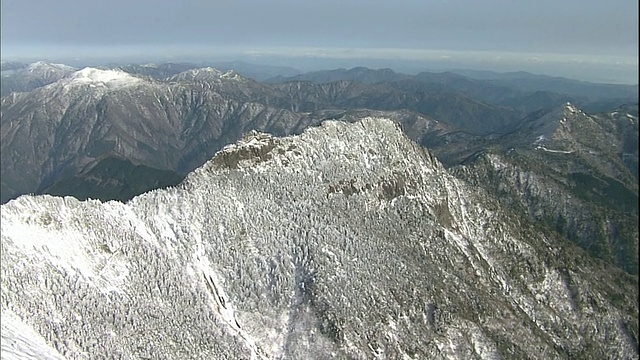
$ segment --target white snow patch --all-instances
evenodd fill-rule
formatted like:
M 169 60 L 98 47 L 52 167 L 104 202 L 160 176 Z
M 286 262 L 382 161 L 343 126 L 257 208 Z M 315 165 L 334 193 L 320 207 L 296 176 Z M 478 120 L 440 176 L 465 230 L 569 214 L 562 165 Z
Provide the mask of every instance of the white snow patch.
M 135 232 L 145 240 L 155 245 L 159 245 L 155 236 L 152 232 L 151 233 L 144 222 L 138 221 L 135 225 Z
M 190 71 L 194 73 L 212 73 L 217 75 L 221 75 L 222 73 L 221 71 L 215 68 L 211 67 L 204 67 L 204 68 L 189 70 L 187 71 Z
M 116 70 L 104 70 L 88 67 L 74 73 L 70 78 L 69 85 L 92 85 L 96 87 L 105 87 L 109 89 L 117 89 L 135 85 L 141 83 L 143 80 L 122 71 Z
M 30 326 L 24 323 L 13 311 L 2 309 L 1 334 L 1 349 L 0 358 L 9 360 L 18 359 L 22 360 L 27 359 L 46 359 L 59 360 L 66 359 L 61 354 L 47 343 L 45 339 Z
M 98 288 L 103 293 L 113 292 L 123 293 L 122 287 L 128 275 L 128 270 L 125 264 L 118 260 L 115 253 L 108 253 L 100 248 L 100 244 L 96 243 L 92 237 L 76 229 L 66 228 L 60 231 L 47 225 L 35 224 L 25 224 L 21 222 L 15 222 L 11 226 L 3 227 L 3 235 L 7 236 L 8 241 L 15 241 L 11 239 L 21 239 L 14 244 L 23 249 L 23 253 L 35 262 L 48 262 L 57 267 L 64 270 L 67 274 L 78 274 L 85 278 L 87 283 Z
M 492 341 L 487 339 L 483 332 L 475 325 L 470 326 L 471 337 L 471 341 L 473 345 L 475 353 L 479 355 L 481 359 L 499 359 L 501 358 L 500 354 L 495 347 Z
M 573 307 L 571 295 L 565 282 L 558 271 L 554 269 L 546 269 L 544 280 L 540 283 L 531 283 L 527 285 L 530 290 L 535 296 L 536 301 L 552 308 L 558 313 L 560 313 L 572 320 L 576 321 L 577 319 Z
M 240 76 L 232 70 L 229 70 L 220 76 L 220 78 L 222 78 L 230 80 L 240 80 L 242 79 L 241 76 Z
M 566 106 L 566 109 L 572 113 L 575 113 L 576 111 L 576 110 L 570 102 L 567 102 L 565 108 Z
M 205 279 L 205 286 L 209 289 L 214 305 L 214 309 L 223 321 L 228 325 L 232 332 L 242 339 L 250 351 L 252 360 L 260 358 L 265 359 L 267 358 L 257 346 L 255 339 L 241 327 L 236 318 L 234 310 L 229 298 L 224 291 L 222 286 L 223 282 L 219 276 L 211 270 L 211 264 L 209 260 L 196 254 L 196 258 L 200 261 L 199 267 Z
M 539 144 L 546 140 L 546 136 L 545 135 L 541 135 L 536 138 L 536 139 L 533 143 L 534 146 Z
M 176 234 L 173 230 L 171 225 L 175 225 L 177 223 L 168 215 L 164 214 L 162 215 L 158 215 L 153 218 L 153 225 L 158 231 L 160 237 L 166 240 L 164 243 L 168 251 L 172 253 L 176 250 L 172 244 L 178 242 Z
M 217 80 L 221 79 L 230 80 L 242 80 L 243 78 L 232 70 L 224 72 L 212 67 L 203 67 L 205 68 L 191 69 L 183 72 L 173 76 L 169 79 L 174 80 Z
M 333 261 L 337 264 L 339 264 L 339 261 L 337 255 L 332 251 L 325 247 L 324 247 L 320 249 L 323 253 L 327 254 L 332 257 Z
M 236 200 L 235 202 L 236 208 L 236 212 L 239 217 L 244 217 L 245 211 L 244 204 L 241 202 Z
M 557 150 L 549 149 L 543 146 L 536 146 L 535 150 L 542 150 L 546 152 L 554 153 L 569 154 L 573 153 L 574 151 Z
M 176 236 L 170 225 L 170 224 L 175 222 L 167 215 L 161 215 L 154 217 L 154 224 L 159 231 L 159 236 L 176 241 Z
M 259 149 L 265 146 L 269 145 L 272 138 L 269 135 L 256 133 L 249 135 L 235 143 L 229 144 L 224 147 L 220 152 L 225 152 L 229 153 L 234 152 L 246 147 L 252 148 Z
M 244 144 L 246 146 L 260 148 L 263 146 L 267 145 L 269 144 L 265 141 L 260 139 L 260 140 L 256 138 L 253 138 Z

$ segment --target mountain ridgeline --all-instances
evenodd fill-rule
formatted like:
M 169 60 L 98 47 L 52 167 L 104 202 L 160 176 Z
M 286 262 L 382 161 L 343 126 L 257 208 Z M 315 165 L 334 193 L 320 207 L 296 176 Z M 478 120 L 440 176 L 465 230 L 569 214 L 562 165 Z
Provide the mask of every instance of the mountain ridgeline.
M 75 197 L 125 201 L 152 189 L 175 185 L 228 144 L 254 129 L 280 136 L 299 133 L 326 120 L 353 122 L 368 115 L 396 120 L 411 140 L 429 149 L 455 176 L 483 189 L 509 207 L 586 249 L 590 254 L 618 266 L 632 274 L 638 274 L 637 250 L 638 246 L 638 133 L 637 86 L 595 84 L 523 73 L 493 74 L 422 73 L 410 76 L 387 69 L 373 70 L 361 67 L 276 77 L 260 83 L 232 70 L 186 64 L 115 65 L 107 67 L 77 69 L 64 65 L 39 62 L 34 64 L 3 64 L 3 94 L 1 106 L 1 199 L 4 203 L 25 193 L 71 195 Z M 262 79 L 278 69 L 290 75 L 292 70 L 241 66 Z M 585 108 L 607 108 L 594 114 Z
M 296 136 L 280 137 L 253 131 L 225 147 L 176 186 L 154 190 L 122 202 L 79 201 L 72 197 L 22 196 L 1 206 L 3 355 L 61 358 L 89 358 L 101 353 L 116 358 L 360 359 L 373 358 L 483 359 L 512 358 L 576 359 L 629 358 L 638 357 L 638 278 L 587 253 L 556 232 L 532 221 L 527 215 L 496 200 L 489 191 L 454 177 L 429 150 L 410 140 L 392 119 L 363 118 L 352 121 L 327 121 Z
M 480 151 L 451 169 L 456 176 L 485 189 L 500 199 L 502 203 L 553 229 L 588 250 L 592 255 L 617 264 L 630 273 L 638 274 L 638 193 L 637 162 L 638 156 L 637 139 L 638 135 L 637 108 L 626 107 L 610 113 L 590 116 L 569 103 L 549 111 L 540 112 L 525 119 L 518 130 L 494 140 Z

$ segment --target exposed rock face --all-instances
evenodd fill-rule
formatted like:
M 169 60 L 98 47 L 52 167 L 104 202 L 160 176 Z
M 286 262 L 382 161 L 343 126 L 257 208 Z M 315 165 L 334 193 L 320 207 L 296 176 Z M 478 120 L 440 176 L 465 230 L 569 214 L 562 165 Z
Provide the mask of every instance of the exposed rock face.
M 409 140 L 392 121 L 368 118 L 356 123 L 328 122 L 294 137 L 278 138 L 259 133 L 248 134 L 238 143 L 226 147 L 207 163 L 190 174 L 180 186 L 144 194 L 127 203 L 88 201 L 46 196 L 23 196 L 2 206 L 2 311 L 42 336 L 39 347 L 74 359 L 100 354 L 126 358 L 430 358 L 632 358 L 638 356 L 638 279 L 593 258 L 559 237 L 502 208 L 496 200 L 449 175 L 432 154 Z M 16 337 L 3 326 L 3 344 Z

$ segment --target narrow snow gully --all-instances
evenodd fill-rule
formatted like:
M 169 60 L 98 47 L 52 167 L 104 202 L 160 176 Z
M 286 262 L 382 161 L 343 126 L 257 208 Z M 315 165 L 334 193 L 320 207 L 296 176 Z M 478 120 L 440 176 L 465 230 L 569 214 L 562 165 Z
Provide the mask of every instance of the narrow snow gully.
M 216 275 L 211 271 L 210 267 L 201 260 L 199 259 L 200 263 L 200 267 L 204 281 L 213 301 L 213 306 L 214 310 L 225 323 L 231 328 L 232 332 L 243 340 L 251 352 L 251 360 L 264 359 L 268 359 L 263 350 L 262 351 L 255 341 L 246 331 L 242 329 L 237 320 L 232 306 L 228 298 L 221 287 Z

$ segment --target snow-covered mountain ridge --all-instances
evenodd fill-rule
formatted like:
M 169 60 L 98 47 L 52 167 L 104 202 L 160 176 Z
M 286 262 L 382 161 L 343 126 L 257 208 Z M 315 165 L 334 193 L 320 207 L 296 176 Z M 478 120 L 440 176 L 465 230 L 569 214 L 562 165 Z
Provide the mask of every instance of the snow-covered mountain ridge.
M 93 87 L 102 86 L 106 86 L 107 88 L 114 89 L 134 85 L 142 82 L 142 80 L 125 72 L 116 70 L 104 70 L 88 67 L 76 72 L 69 77 L 68 85 L 82 84 L 86 84 Z
M 224 72 L 212 67 L 206 67 L 202 68 L 199 68 L 187 70 L 175 75 L 168 78 L 169 81 L 196 81 L 219 80 L 223 79 L 232 80 L 243 80 L 243 78 L 232 70 L 224 71 Z
M 38 61 L 29 65 L 26 70 L 31 73 L 36 73 L 40 75 L 45 76 L 54 72 L 72 72 L 78 70 L 71 66 L 65 64 L 55 63 L 50 63 L 42 61 Z
M 630 276 L 594 260 L 563 241 L 532 227 L 525 219 L 503 211 L 494 200 L 454 179 L 429 152 L 407 139 L 393 121 L 369 118 L 353 124 L 329 121 L 298 136 L 279 138 L 260 133 L 249 133 L 241 142 L 223 149 L 207 163 L 190 174 L 180 186 L 143 194 L 126 203 L 87 201 L 47 196 L 23 196 L 2 206 L 2 311 L 16 315 L 66 358 L 295 358 L 484 358 L 592 358 L 637 356 L 637 287 Z M 2 327 L 3 343 L 16 335 Z
M 70 75 L 79 69 L 63 64 L 51 63 L 39 61 L 31 64 L 22 64 L 5 70 L 3 66 L 1 73 L 2 79 L 0 88 L 0 92 L 3 97 L 16 92 L 27 92 L 40 87 L 53 83 Z
M 637 105 L 619 108 L 619 112 L 590 115 L 570 103 L 549 110 L 533 114 L 523 120 L 519 129 L 496 140 L 492 146 L 487 146 L 482 154 L 469 158 L 463 166 L 456 166 L 452 171 L 456 176 L 490 191 L 506 205 L 557 231 L 578 244 L 594 256 L 616 264 L 632 274 L 638 274 L 638 193 L 637 162 L 638 127 L 629 113 L 637 113 Z

